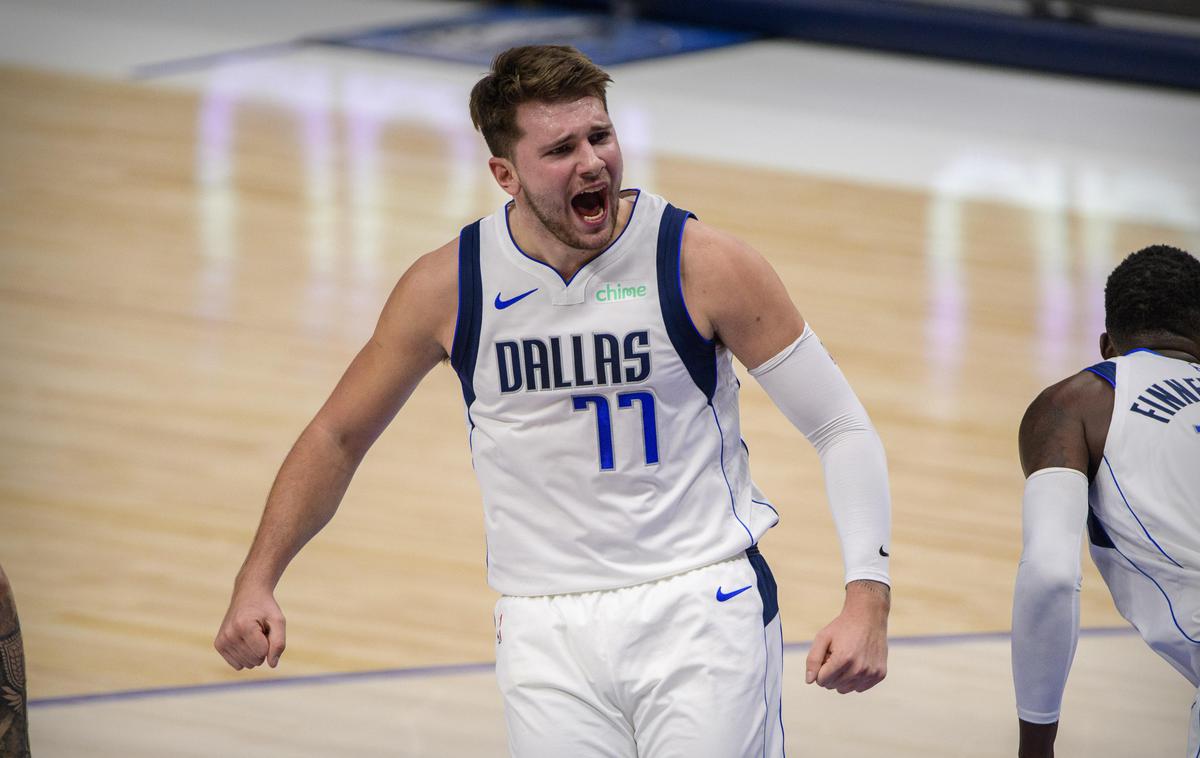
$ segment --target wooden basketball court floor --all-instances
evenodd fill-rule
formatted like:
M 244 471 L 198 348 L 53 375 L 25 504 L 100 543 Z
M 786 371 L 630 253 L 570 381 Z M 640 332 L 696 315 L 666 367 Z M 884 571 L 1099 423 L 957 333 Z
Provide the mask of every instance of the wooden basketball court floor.
M 482 527 L 456 381 L 446 367 L 433 372 L 365 460 L 336 519 L 295 561 L 277 591 L 288 620 L 288 649 L 277 671 L 232 672 L 210 646 L 276 466 L 369 332 L 387 291 L 409 263 L 500 203 L 465 115 L 473 68 L 300 49 L 270 58 L 210 65 L 141 83 L 97 69 L 52 70 L 35 57 L 0 67 L 0 559 L 16 588 L 26 645 L 35 756 L 300 755 L 502 756 L 503 717 L 491 670 L 493 593 L 485 586 Z M 613 113 L 626 150 L 626 185 L 649 188 L 748 240 L 770 259 L 872 413 L 888 451 L 894 502 L 892 652 L 889 679 L 866 695 L 841 696 L 803 685 L 805 643 L 840 607 L 841 563 L 815 456 L 752 380 L 743 382 L 743 419 L 757 483 L 781 505 L 782 522 L 762 544 L 779 582 L 787 652 L 783 717 L 794 756 L 1002 756 L 1016 753 L 1007 632 L 1020 535 L 1021 478 L 1014 435 L 1023 408 L 1040 388 L 1096 360 L 1104 277 L 1125 253 L 1157 241 L 1200 251 L 1200 175 L 1193 136 L 1200 112 L 1194 96 L 973 69 L 778 43 L 614 69 Z M 1064 756 L 1180 756 L 1193 690 L 1127 630 L 1085 557 L 1083 634 L 1068 691 L 1060 740 Z M 787 108 L 762 93 L 766 59 L 815 65 L 827 83 L 903 70 L 952 91 L 989 91 L 989 113 L 970 115 L 950 104 L 924 121 L 897 116 L 902 96 L 877 90 L 875 105 L 840 111 L 822 88 Z M 1159 139 L 1112 130 L 1065 135 L 1061 111 L 1079 105 L 1156 120 Z M 971 131 L 989 118 L 1011 120 L 1008 133 Z M 688 97 L 697 79 L 729 100 Z M 967 157 L 950 162 L 940 150 L 951 142 Z

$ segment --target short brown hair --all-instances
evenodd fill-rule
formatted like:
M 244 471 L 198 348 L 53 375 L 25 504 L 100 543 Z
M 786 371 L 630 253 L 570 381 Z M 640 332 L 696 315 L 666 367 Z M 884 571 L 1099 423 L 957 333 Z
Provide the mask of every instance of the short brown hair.
M 560 45 L 537 45 L 511 48 L 497 55 L 493 61 L 491 72 L 475 84 L 470 94 L 470 113 L 473 124 L 482 134 L 493 156 L 510 158 L 513 146 L 522 134 L 515 119 L 519 104 L 535 101 L 557 103 L 592 96 L 599 98 L 607 111 L 606 87 L 612 78 L 574 47 Z

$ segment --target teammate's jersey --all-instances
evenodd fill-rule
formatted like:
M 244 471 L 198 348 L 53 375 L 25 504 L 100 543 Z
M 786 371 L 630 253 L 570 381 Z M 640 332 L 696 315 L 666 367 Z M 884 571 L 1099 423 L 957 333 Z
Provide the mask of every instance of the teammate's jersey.
M 1144 349 L 1089 368 L 1114 385 L 1114 406 L 1103 457 L 1089 491 L 1089 537 L 1092 556 L 1109 587 L 1119 612 L 1135 626 L 1150 646 L 1184 674 L 1195 685 L 1200 685 L 1200 364 L 1165 357 Z
M 473 462 L 483 495 L 490 586 L 508 595 L 558 594 L 621 587 L 658 579 L 726 559 L 749 548 L 779 517 L 750 480 L 747 449 L 740 437 L 737 381 L 728 350 L 698 334 L 684 306 L 679 267 L 682 232 L 689 215 L 648 192 L 634 191 L 634 207 L 625 229 L 607 249 L 566 282 L 553 268 L 526 255 L 516 244 L 508 228 L 507 207 L 463 229 L 459 245 L 459 308 L 451 361 L 462 382 Z

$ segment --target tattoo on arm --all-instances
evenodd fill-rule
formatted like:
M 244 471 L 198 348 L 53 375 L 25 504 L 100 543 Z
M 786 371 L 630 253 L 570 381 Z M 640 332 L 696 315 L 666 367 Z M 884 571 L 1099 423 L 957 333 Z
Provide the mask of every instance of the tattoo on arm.
M 878 581 L 863 579 L 850 582 L 847 586 L 847 589 L 853 587 L 865 590 L 882 598 L 887 601 L 890 606 L 891 598 L 891 591 L 888 585 Z
M 28 731 L 27 705 L 23 648 L 21 633 L 11 595 L 0 595 L 0 756 L 7 758 L 28 758 L 30 754 Z

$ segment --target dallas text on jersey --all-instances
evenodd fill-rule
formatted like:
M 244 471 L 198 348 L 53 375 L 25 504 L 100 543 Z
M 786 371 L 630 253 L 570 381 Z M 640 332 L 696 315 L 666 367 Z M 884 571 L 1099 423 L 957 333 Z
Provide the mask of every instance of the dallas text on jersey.
M 528 391 L 635 383 L 645 381 L 651 374 L 651 353 L 648 331 L 629 332 L 622 338 L 606 333 L 593 333 L 588 340 L 584 335 L 499 341 L 495 343 L 501 394 L 523 390 Z

